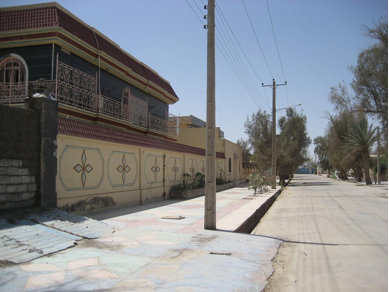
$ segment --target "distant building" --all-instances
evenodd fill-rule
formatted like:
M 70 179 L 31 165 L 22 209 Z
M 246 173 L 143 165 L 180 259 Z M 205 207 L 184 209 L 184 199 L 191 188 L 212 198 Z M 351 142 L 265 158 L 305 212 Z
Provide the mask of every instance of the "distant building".
M 252 163 L 243 163 L 242 158 L 242 147 L 224 138 L 224 132 L 218 127 L 216 127 L 216 151 L 219 153 L 223 153 L 226 161 L 218 159 L 217 164 L 218 173 L 217 175 L 228 181 L 235 181 L 246 180 L 246 179 L 250 173 L 258 172 L 259 170 L 256 164 Z M 192 116 L 180 116 L 179 121 L 180 134 L 178 138 L 179 143 L 199 148 L 205 149 L 206 141 L 206 125 L 205 121 L 191 115 Z

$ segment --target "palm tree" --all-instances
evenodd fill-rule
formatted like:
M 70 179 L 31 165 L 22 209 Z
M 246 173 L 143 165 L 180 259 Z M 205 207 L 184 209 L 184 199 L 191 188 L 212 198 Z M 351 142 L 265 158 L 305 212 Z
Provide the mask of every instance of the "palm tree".
M 345 151 L 350 151 L 350 155 L 359 153 L 362 155 L 362 159 L 365 178 L 367 185 L 372 184 L 371 179 L 369 173 L 369 151 L 374 142 L 376 142 L 377 138 L 375 134 L 376 129 L 372 129 L 373 125 L 369 126 L 366 117 L 363 117 L 352 124 L 347 135 L 345 137 L 345 143 L 343 147 Z

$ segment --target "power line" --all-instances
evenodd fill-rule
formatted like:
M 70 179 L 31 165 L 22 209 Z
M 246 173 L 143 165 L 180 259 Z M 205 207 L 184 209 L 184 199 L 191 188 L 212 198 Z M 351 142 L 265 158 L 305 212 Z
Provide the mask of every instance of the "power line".
M 228 61 L 224 54 L 216 42 L 216 45 L 219 50 L 223 56 L 230 67 L 234 73 L 235 75 L 238 79 L 247 92 L 248 92 L 246 87 L 245 87 L 243 83 L 238 76 L 236 72 L 232 67 L 230 63 Z M 257 106 L 259 108 L 261 108 L 256 99 L 250 94 L 249 95 Z
M 285 82 L 286 80 L 284 69 L 281 58 L 280 54 L 277 40 L 273 23 L 272 19 L 269 5 L 268 0 L 266 0 L 269 16 L 272 28 L 274 38 L 278 54 L 279 59 L 283 74 L 284 78 Z M 289 100 L 287 87 L 285 87 L 287 96 L 287 103 L 289 107 Z
M 203 21 L 202 21 L 193 8 L 188 1 L 189 0 L 186 0 L 187 3 L 193 12 L 202 24 L 203 25 L 204 25 Z
M 242 61 L 239 55 L 239 54 L 236 53 L 236 48 L 234 52 L 233 47 L 234 46 L 232 46 L 227 36 L 223 37 L 223 35 L 225 35 L 224 31 L 221 31 L 216 27 L 228 51 L 232 58 L 231 62 L 234 66 L 236 70 L 240 75 L 242 79 L 245 83 L 247 87 L 251 92 L 254 97 L 256 94 L 255 86 Z M 216 34 L 216 38 L 222 46 L 222 43 Z M 226 54 L 228 57 L 228 54 L 226 50 Z M 258 102 L 260 102 L 260 100 L 258 97 Z M 261 96 L 260 93 L 259 96 Z M 239 61 L 240 58 L 240 63 Z
M 204 15 L 203 12 L 200 8 L 195 0 L 193 0 L 193 1 L 197 7 L 200 12 L 201 15 Z
M 250 87 L 249 83 L 240 69 L 238 63 L 231 52 L 226 41 L 224 39 L 222 35 L 221 36 L 224 42 L 232 57 L 234 58 L 236 65 L 234 63 L 230 57 L 229 56 L 225 48 L 224 48 L 223 44 L 217 36 L 216 37 L 220 45 L 216 44 L 219 50 L 230 67 L 235 75 L 246 91 L 253 100 L 256 105 L 260 108 L 261 107 L 258 102 L 256 98 L 255 100 L 255 95 Z M 198 18 L 202 25 L 204 25 L 203 21 L 201 19 L 198 15 L 195 10 L 190 3 L 186 0 L 187 4 L 188 4 L 192 11 L 196 16 Z M 195 1 L 193 0 L 193 1 L 199 10 L 201 14 L 203 13 Z M 225 52 L 225 55 L 222 50 L 222 48 Z
M 247 15 L 253 31 L 259 47 L 266 64 L 272 78 L 274 79 L 273 75 L 271 71 L 265 56 L 264 54 L 261 46 L 256 33 L 247 10 L 246 6 L 244 2 L 244 0 L 242 0 L 243 5 L 245 9 Z
M 221 14 L 222 17 L 221 17 L 223 25 L 224 25 L 224 21 L 226 23 L 230 31 L 239 47 L 246 59 L 250 66 L 261 83 L 263 83 L 262 79 L 261 79 L 251 63 L 243 49 L 238 40 L 236 36 L 228 22 L 222 10 L 221 9 L 220 5 L 217 4 L 216 7 L 219 14 L 219 15 Z M 265 89 L 264 91 L 266 99 L 266 102 L 270 109 L 270 106 L 267 95 Z M 219 12 L 220 10 L 220 13 Z

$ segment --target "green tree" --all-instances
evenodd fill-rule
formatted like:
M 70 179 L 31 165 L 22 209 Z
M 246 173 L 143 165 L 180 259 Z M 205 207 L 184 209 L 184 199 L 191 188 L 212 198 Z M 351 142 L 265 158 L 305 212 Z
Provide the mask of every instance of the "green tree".
M 315 146 L 314 151 L 318 158 L 318 161 L 320 166 L 323 170 L 327 170 L 327 174 L 329 175 L 330 167 L 331 169 L 329 158 L 328 151 L 329 153 L 329 140 L 327 136 L 319 136 L 315 138 L 313 142 Z
M 347 151 L 351 151 L 351 153 L 360 153 L 362 156 L 363 166 L 366 184 L 368 185 L 372 183 L 369 173 L 370 163 L 369 164 L 370 150 L 371 146 L 376 142 L 377 138 L 375 133 L 375 129 L 373 129 L 373 125 L 368 125 L 367 117 L 363 117 L 352 124 L 350 128 L 348 133 L 345 138 L 345 143 L 342 147 Z
M 248 141 L 242 139 L 238 139 L 236 144 L 242 146 L 242 161 L 245 162 L 250 162 L 252 154 L 250 153 L 251 147 L 249 145 Z
M 308 147 L 311 142 L 306 130 L 306 116 L 302 114 L 298 114 L 294 109 L 291 108 L 286 111 L 286 116 L 281 117 L 278 122 L 280 133 L 277 137 L 277 169 L 280 179 L 280 183 L 282 186 L 290 175 L 294 173 L 298 166 L 308 159 Z M 245 124 L 246 134 L 248 133 L 249 141 L 252 146 L 256 160 L 260 167 L 269 169 L 271 165 L 272 134 L 271 129 L 272 125 L 270 115 L 260 110 L 257 113 L 252 115 L 252 120 L 248 119 Z
M 307 119 L 305 115 L 296 113 L 298 112 L 293 107 L 286 110 L 286 116 L 282 116 L 278 121 L 278 125 L 280 129 L 280 134 L 277 139 L 277 169 L 279 176 L 281 185 L 285 185 L 285 180 L 289 178 L 296 170 L 299 166 L 309 159 L 308 152 L 308 148 L 311 143 L 311 139 L 308 135 L 306 128 Z
M 247 120 L 245 123 L 245 132 L 248 136 L 248 141 L 252 147 L 254 158 L 258 164 L 260 168 L 270 169 L 271 165 L 271 153 L 272 145 L 271 116 L 265 111 L 259 110 L 257 113 L 252 115 L 252 119 L 247 118 Z
M 334 105 L 337 112 L 345 111 L 349 113 L 354 113 L 358 115 L 366 114 L 380 121 L 383 129 L 382 136 L 387 139 L 382 139 L 386 150 L 387 150 L 388 122 L 388 24 L 387 20 L 382 18 L 373 28 L 365 26 L 366 35 L 376 41 L 374 44 L 363 50 L 359 53 L 356 67 L 351 65 L 350 69 L 354 76 L 354 80 L 351 84 L 351 90 L 349 91 L 347 86 L 344 82 L 331 88 L 329 99 Z M 385 151 L 386 156 L 387 158 L 387 151 Z
M 365 27 L 368 36 L 377 41 L 376 43 L 361 52 L 358 57 L 358 61 L 356 66 L 351 68 L 355 78 L 352 83 L 352 86 L 356 94 L 355 99 L 363 112 L 379 117 L 383 126 L 387 132 L 388 122 L 388 21 L 382 18 L 373 28 Z

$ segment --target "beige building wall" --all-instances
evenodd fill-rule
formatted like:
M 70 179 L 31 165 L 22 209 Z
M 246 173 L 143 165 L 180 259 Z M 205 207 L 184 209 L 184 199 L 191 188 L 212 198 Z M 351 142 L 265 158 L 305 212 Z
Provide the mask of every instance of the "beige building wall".
M 224 139 L 222 139 L 224 146 L 225 151 L 224 151 L 226 159 L 226 180 L 237 181 L 241 179 L 242 165 L 242 147 L 228 140 Z
M 125 145 L 64 135 L 58 135 L 58 145 L 57 206 L 70 211 L 85 210 L 89 209 L 107 207 L 115 205 L 142 204 L 150 201 L 168 199 L 170 187 L 182 183 L 184 173 L 188 173 L 193 177 L 198 172 L 205 174 L 205 157 L 196 155 Z M 224 172 L 224 159 L 217 159 L 217 163 Z
M 182 127 L 184 128 L 180 128 L 180 130 L 178 138 L 178 143 L 190 146 L 199 148 L 204 149 L 206 148 L 206 128 L 190 128 Z M 220 139 L 220 129 L 218 126 L 216 129 L 216 152 L 224 153 L 224 148 L 223 139 Z
M 218 162 L 221 165 L 217 165 L 217 177 L 221 177 L 227 181 L 236 181 L 241 180 L 242 164 L 242 147 L 226 139 L 220 139 L 220 128 L 216 127 L 216 152 L 224 153 L 227 160 Z M 206 128 L 180 128 L 180 133 L 178 139 L 179 143 L 203 149 L 205 149 L 206 137 Z M 179 123 L 182 123 L 181 119 Z

